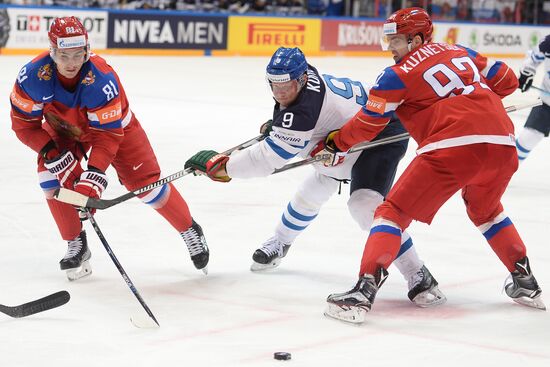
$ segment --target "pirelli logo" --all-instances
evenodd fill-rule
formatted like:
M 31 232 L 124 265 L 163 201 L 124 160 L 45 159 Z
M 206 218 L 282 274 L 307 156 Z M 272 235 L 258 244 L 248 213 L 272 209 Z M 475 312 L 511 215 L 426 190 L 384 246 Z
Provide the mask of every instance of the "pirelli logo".
M 306 26 L 302 24 L 258 23 L 250 23 L 248 26 L 248 36 L 247 43 L 250 45 L 262 45 L 285 46 L 303 46 L 305 42 L 305 32 Z

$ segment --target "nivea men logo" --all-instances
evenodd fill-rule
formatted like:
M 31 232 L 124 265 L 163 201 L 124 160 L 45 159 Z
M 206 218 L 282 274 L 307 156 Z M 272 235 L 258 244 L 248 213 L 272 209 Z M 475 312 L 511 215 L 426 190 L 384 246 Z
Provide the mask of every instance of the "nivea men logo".
M 312 70 L 308 69 L 307 72 L 308 79 L 307 84 L 307 89 L 310 90 L 320 93 L 320 81 L 318 77 Z
M 168 44 L 180 44 L 180 43 L 201 45 L 206 44 L 222 44 L 224 41 L 224 23 L 220 22 L 194 21 L 185 21 L 171 22 L 167 20 L 145 20 L 137 19 L 127 20 L 115 19 L 114 24 L 114 42 L 117 43 Z

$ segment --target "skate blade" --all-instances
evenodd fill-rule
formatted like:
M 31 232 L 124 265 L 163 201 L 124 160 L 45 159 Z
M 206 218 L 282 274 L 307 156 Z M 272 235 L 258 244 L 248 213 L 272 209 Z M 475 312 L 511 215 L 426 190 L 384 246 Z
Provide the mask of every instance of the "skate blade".
M 335 304 L 328 303 L 324 313 L 325 316 L 342 321 L 355 324 L 360 324 L 365 322 L 367 313 L 366 309 L 356 307 L 352 307 L 345 309 Z
M 533 299 L 534 298 L 525 297 L 513 298 L 513 302 L 514 301 L 519 304 L 530 307 L 546 311 L 546 307 L 540 296 Z
M 205 268 L 199 269 L 206 275 L 208 275 L 208 266 L 203 267 Z
M 250 268 L 251 271 L 256 272 L 268 270 L 273 269 L 279 266 L 281 262 L 281 258 L 278 258 L 267 264 L 256 263 L 254 260 Z
M 446 296 L 441 292 L 437 286 L 433 288 L 420 293 L 415 297 L 413 298 L 412 302 L 417 306 L 423 308 L 432 307 L 437 306 L 443 304 L 447 301 Z
M 130 317 L 130 319 L 131 323 L 136 327 L 142 329 L 156 329 L 160 327 L 160 325 L 155 322 L 151 317 L 143 315 L 134 315 Z
M 77 268 L 67 269 L 66 271 L 66 275 L 69 281 L 74 281 L 84 277 L 92 274 L 92 269 L 90 264 L 89 261 L 84 261 L 81 265 L 81 266 Z

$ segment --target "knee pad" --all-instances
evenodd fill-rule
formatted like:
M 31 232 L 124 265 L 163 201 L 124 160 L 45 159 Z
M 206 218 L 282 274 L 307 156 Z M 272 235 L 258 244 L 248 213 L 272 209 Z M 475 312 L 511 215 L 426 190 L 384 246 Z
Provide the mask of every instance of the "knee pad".
M 359 189 L 352 193 L 347 203 L 349 212 L 353 218 L 359 225 L 362 230 L 369 231 L 373 220 L 375 210 L 384 200 L 383 196 L 378 192 L 368 189 Z

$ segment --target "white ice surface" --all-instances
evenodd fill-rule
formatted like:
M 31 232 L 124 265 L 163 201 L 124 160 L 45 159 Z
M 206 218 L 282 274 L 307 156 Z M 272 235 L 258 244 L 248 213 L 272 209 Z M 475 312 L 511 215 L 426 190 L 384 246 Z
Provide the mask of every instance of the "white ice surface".
M 332 292 L 348 290 L 355 282 L 365 238 L 347 212 L 348 187 L 344 185 L 342 195 L 333 197 L 313 224 L 298 239 L 278 270 L 263 274 L 249 272 L 252 251 L 268 238 L 289 199 L 310 167 L 305 167 L 267 178 L 219 184 L 202 177 L 184 177 L 175 183 L 191 207 L 194 218 L 203 226 L 212 252 L 208 277 L 194 269 L 185 246 L 175 231 L 154 211 L 135 199 L 97 214 L 97 220 L 113 250 L 161 324 L 160 329 L 136 329 L 128 319 L 143 312 L 89 225 L 87 230 L 92 253 L 92 276 L 70 284 L 57 266 L 67 247 L 60 238 L 37 183 L 35 164 L 36 154 L 18 141 L 10 128 L 9 94 L 19 69 L 30 57 L 0 56 L 0 291 L 0 304 L 18 305 L 65 288 L 73 299 L 63 307 L 22 319 L 12 319 L 0 313 L 0 366 L 279 366 L 282 362 L 294 366 L 409 366 L 430 365 L 453 366 L 550 366 L 550 314 L 516 305 L 500 290 L 508 273 L 467 218 L 459 196 L 453 197 L 442 209 L 431 226 L 413 223 L 410 230 L 418 250 L 448 298 L 448 304 L 434 309 L 417 309 L 406 297 L 406 284 L 394 266 L 365 325 L 357 327 L 324 318 L 325 297 Z M 145 128 L 166 175 L 180 170 L 188 157 L 201 148 L 223 150 L 257 135 L 259 126 L 271 116 L 272 101 L 263 76 L 267 58 L 167 58 L 107 56 L 123 82 L 131 107 Z M 544 140 L 521 166 L 504 197 L 505 208 L 525 240 L 534 272 L 543 290 L 543 299 L 550 305 L 550 239 L 550 141 Z M 324 72 L 371 82 L 390 60 L 371 58 L 310 58 L 310 62 Z M 112 171 L 108 171 L 112 182 L 104 197 L 112 198 L 125 192 Z M 528 102 L 536 99 L 536 91 L 507 97 L 505 105 Z M 272 354 L 277 351 L 292 352 L 291 362 L 274 361 Z M 529 110 L 512 113 L 517 129 L 522 126 Z M 411 145 L 400 171 L 413 156 L 415 144 Z M 521 60 L 507 60 L 516 71 Z

